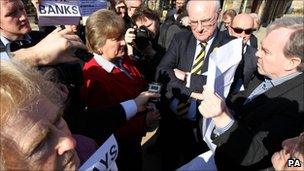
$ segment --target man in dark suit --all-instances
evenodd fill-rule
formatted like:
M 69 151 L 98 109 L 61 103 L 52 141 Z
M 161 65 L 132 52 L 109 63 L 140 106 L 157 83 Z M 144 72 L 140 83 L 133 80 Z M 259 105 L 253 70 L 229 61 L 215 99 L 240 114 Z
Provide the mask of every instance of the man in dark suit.
M 252 46 L 251 41 L 254 35 L 252 34 L 253 30 L 254 22 L 253 18 L 248 14 L 243 13 L 241 14 L 236 15 L 232 22 L 231 26 L 228 27 L 230 33 L 232 37 L 242 38 L 243 42 L 243 52 L 242 59 L 236 71 L 235 78 L 234 76 L 234 81 L 231 86 L 231 90 L 229 95 L 228 98 L 232 95 L 242 90 L 246 89 L 247 86 L 253 74 L 256 70 L 257 64 L 256 66 L 257 60 L 255 54 L 257 50 L 256 47 Z M 250 45 L 248 45 L 249 43 L 250 41 Z M 225 35 L 229 36 L 228 34 Z M 255 39 L 256 41 L 256 36 Z
M 233 97 L 227 104 L 229 109 L 225 105 L 224 101 L 211 91 L 206 88 L 198 98 L 202 101 L 199 107 L 200 113 L 206 118 L 211 118 L 215 124 L 215 128 L 213 131 L 213 143 L 217 145 L 215 152 L 215 162 L 218 170 L 259 170 L 271 167 L 271 158 L 272 154 L 281 149 L 281 142 L 285 139 L 296 136 L 302 132 L 304 128 L 304 91 L 304 86 L 303 63 L 304 59 L 303 48 L 303 40 L 304 36 L 303 19 L 299 17 L 297 18 L 284 18 L 277 21 L 268 28 L 267 34 L 261 45 L 263 47 L 256 54 L 258 58 L 258 74 L 250 81 L 247 89 Z
M 176 34 L 171 43 L 157 70 L 160 75 L 161 80 L 165 80 L 162 84 L 168 83 L 166 87 L 166 97 L 167 103 L 162 103 L 164 107 L 160 128 L 160 137 L 162 145 L 163 159 L 162 163 L 164 170 L 176 169 L 180 165 L 194 157 L 202 151 L 203 144 L 202 144 L 197 123 L 198 119 L 196 115 L 196 101 L 190 98 L 191 92 L 201 92 L 203 86 L 206 82 L 206 76 L 202 74 L 208 70 L 208 61 L 209 55 L 215 47 L 218 47 L 228 42 L 223 34 L 217 30 L 216 23 L 219 15 L 220 5 L 220 1 L 188 1 L 187 8 L 192 32 L 187 31 Z M 168 77 L 161 77 L 166 74 Z
M 244 13 L 236 15 L 232 22 L 231 26 L 228 27 L 229 33 L 230 35 L 235 37 L 239 37 L 243 38 L 243 42 L 246 46 L 250 46 L 256 49 L 257 49 L 257 38 L 252 34 L 254 30 L 254 20 L 249 14 Z

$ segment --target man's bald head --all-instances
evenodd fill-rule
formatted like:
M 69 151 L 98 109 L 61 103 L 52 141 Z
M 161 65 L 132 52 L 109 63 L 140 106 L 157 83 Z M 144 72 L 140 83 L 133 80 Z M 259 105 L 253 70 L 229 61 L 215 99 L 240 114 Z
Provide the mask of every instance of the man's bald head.
M 243 38 L 243 43 L 245 44 L 249 41 L 251 34 L 253 30 L 254 25 L 254 21 L 252 17 L 248 14 L 243 13 L 241 14 L 236 15 L 232 22 L 232 23 L 231 27 L 229 31 L 232 36 L 240 38 Z
M 252 17 L 248 14 L 243 13 L 241 14 L 236 15 L 234 19 L 233 18 L 232 27 L 250 28 L 253 28 L 254 24 L 254 21 Z

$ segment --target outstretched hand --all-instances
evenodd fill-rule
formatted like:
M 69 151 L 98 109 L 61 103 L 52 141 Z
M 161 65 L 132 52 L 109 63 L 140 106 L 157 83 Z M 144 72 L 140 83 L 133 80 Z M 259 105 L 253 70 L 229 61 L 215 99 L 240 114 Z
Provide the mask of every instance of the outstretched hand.
M 147 91 L 141 93 L 139 93 L 141 94 L 137 96 L 134 100 L 137 106 L 138 110 L 138 112 L 142 112 L 142 111 L 146 110 L 146 105 L 149 99 L 152 98 L 156 98 L 160 97 L 160 94 L 158 93 L 154 93 Z

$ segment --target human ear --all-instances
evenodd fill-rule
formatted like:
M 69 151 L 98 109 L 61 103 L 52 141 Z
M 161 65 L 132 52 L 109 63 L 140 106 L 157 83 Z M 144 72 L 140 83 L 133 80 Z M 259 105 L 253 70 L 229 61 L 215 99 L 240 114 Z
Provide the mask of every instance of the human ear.
M 288 71 L 296 69 L 301 63 L 301 59 L 298 57 L 291 57 L 288 62 L 287 66 L 284 67 L 284 69 Z

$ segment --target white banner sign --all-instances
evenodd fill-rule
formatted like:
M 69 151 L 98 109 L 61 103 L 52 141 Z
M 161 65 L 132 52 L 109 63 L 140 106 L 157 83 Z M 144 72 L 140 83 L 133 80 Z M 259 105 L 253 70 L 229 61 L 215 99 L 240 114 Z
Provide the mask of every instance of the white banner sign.
M 81 14 L 83 16 L 88 16 L 94 12 L 100 9 L 105 9 L 107 8 L 107 4 L 106 0 L 80 0 L 80 4 Z
M 38 7 L 38 23 L 40 26 L 57 25 L 78 25 L 80 20 L 81 15 L 79 6 L 78 1 L 79 0 L 42 0 Z
M 117 168 L 116 161 L 115 163 L 118 153 L 118 147 L 117 142 L 113 134 L 112 134 L 96 152 L 79 168 L 79 170 L 84 171 L 92 171 L 90 170 L 99 171 L 114 171 L 118 170 Z

